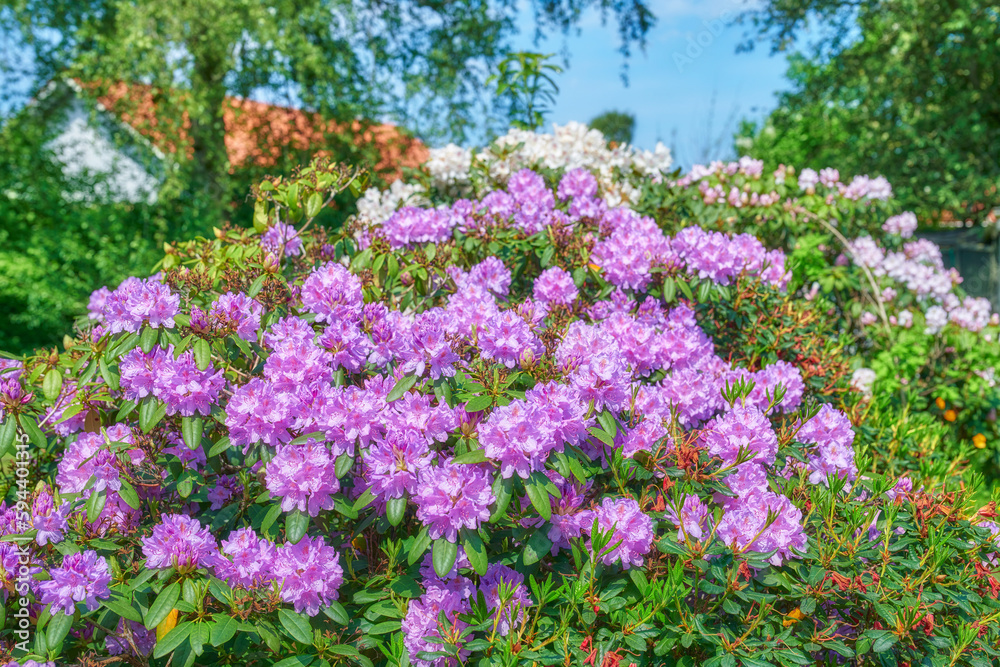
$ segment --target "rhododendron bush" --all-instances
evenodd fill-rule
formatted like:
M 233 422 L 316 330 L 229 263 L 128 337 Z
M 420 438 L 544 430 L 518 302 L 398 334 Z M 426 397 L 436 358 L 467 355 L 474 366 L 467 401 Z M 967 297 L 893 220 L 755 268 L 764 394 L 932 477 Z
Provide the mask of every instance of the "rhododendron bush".
M 997 658 L 1000 619 L 996 511 L 971 502 L 981 478 L 964 485 L 926 465 L 901 474 L 875 450 L 891 441 L 902 450 L 942 434 L 852 387 L 852 338 L 821 303 L 801 296 L 788 255 L 754 237 L 636 213 L 643 182 L 669 186 L 668 154 L 607 147 L 599 136 L 572 125 L 557 135 L 517 136 L 473 157 L 453 148 L 417 180 L 363 195 L 356 218 L 335 233 L 311 221 L 335 193 L 363 182 L 360 172 L 318 161 L 291 179 L 271 178 L 256 189 L 255 225 L 168 247 L 158 274 L 94 292 L 90 316 L 64 350 L 3 362 L 0 441 L 8 487 L 0 515 L 3 611 L 0 650 L 15 661 L 193 665 L 624 665 L 989 664 Z

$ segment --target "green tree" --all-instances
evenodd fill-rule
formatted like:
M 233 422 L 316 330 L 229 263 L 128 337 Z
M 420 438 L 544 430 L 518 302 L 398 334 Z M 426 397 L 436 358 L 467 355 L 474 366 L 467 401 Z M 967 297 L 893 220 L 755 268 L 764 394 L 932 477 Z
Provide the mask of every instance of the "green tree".
M 1000 97 L 996 94 L 1000 81 L 1000 12 L 996 5 L 969 0 L 930 2 L 922 0 L 799 0 L 792 2 L 773 0 L 741 17 L 752 38 L 770 41 L 773 51 L 791 51 L 790 68 L 791 91 L 780 96 L 778 108 L 759 124 L 744 123 L 736 142 L 741 153 L 801 167 L 835 166 L 845 173 L 883 174 L 890 180 L 902 205 L 917 212 L 926 222 L 938 221 L 945 210 L 960 218 L 983 219 L 1000 201 Z M 801 45 L 804 27 L 819 24 L 820 30 L 811 32 L 812 44 Z
M 164 128 L 184 129 L 189 170 L 184 179 L 210 201 L 220 201 L 226 197 L 227 164 L 223 119 L 225 95 L 284 94 L 302 107 L 345 122 L 390 116 L 428 140 L 442 135 L 461 140 L 475 126 L 485 103 L 483 78 L 503 57 L 515 28 L 517 0 L 399 0 L 283 0 L 265 3 L 249 0 L 0 0 L 0 30 L 19 35 L 35 60 L 35 75 L 40 82 L 64 71 L 85 81 L 143 81 L 157 91 L 157 116 L 171 121 Z M 641 43 L 654 20 L 645 0 L 532 0 L 541 28 L 569 30 L 590 5 L 613 11 L 626 54 L 630 44 Z
M 612 110 L 598 115 L 590 121 L 589 126 L 602 132 L 608 140 L 621 144 L 630 144 L 633 139 L 635 124 L 635 116 L 631 113 Z

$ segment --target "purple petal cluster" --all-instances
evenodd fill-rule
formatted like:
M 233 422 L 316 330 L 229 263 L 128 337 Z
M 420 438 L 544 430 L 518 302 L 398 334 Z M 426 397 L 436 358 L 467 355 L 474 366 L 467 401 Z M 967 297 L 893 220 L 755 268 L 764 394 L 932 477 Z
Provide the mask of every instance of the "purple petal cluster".
M 496 631 L 501 636 L 508 636 L 514 626 L 523 622 L 525 609 L 533 604 L 524 584 L 524 575 L 502 564 L 492 563 L 481 580 L 479 589 L 483 594 L 489 611 L 494 614 Z
M 773 553 L 768 560 L 772 565 L 780 565 L 787 559 L 797 557 L 793 550 L 805 551 L 808 541 L 801 523 L 803 513 L 785 496 L 764 490 L 751 493 L 730 500 L 725 506 L 725 510 L 715 535 L 724 543 L 737 552 L 748 551 L 765 554 Z M 769 513 L 775 520 L 769 524 Z
M 117 289 L 106 297 L 99 319 L 110 333 L 128 332 L 137 333 L 144 324 L 154 328 L 172 328 L 174 324 L 174 317 L 179 311 L 179 295 L 171 293 L 170 288 L 155 278 L 144 280 L 129 277 Z
M 341 489 L 335 473 L 335 461 L 325 445 L 311 440 L 304 445 L 286 445 L 279 447 L 275 456 L 267 464 L 265 475 L 266 488 L 275 496 L 281 498 L 282 511 L 288 512 L 296 509 L 315 517 L 322 510 L 333 509 L 333 496 Z
M 444 538 L 455 543 L 459 528 L 475 529 L 490 516 L 489 506 L 495 501 L 489 476 L 485 470 L 475 465 L 457 464 L 445 459 L 440 465 L 425 468 L 419 476 L 414 497 L 417 508 L 417 517 L 428 529 L 432 539 Z
M 248 589 L 262 586 L 274 578 L 273 569 L 276 550 L 274 544 L 267 540 L 259 537 L 252 528 L 242 528 L 230 533 L 229 538 L 222 541 L 221 555 L 214 560 L 214 569 L 216 576 L 226 581 L 232 586 L 238 586 Z
M 219 297 L 212 305 L 209 312 L 214 331 L 218 334 L 223 335 L 235 334 L 244 340 L 256 342 L 262 314 L 264 309 L 258 302 L 242 293 L 227 292 Z
M 642 566 L 645 555 L 649 553 L 653 543 L 653 523 L 649 516 L 642 512 L 637 502 L 630 498 L 605 498 L 596 509 L 583 513 L 583 528 L 589 532 L 592 528 L 594 517 L 600 530 L 614 532 L 601 560 L 605 565 L 621 564 L 624 569 Z M 592 545 L 588 544 L 588 548 L 593 549 Z
M 410 664 L 416 667 L 456 667 L 456 661 L 443 657 L 427 660 L 417 657 L 420 652 L 432 653 L 444 649 L 443 641 L 430 641 L 426 638 L 435 638 L 442 640 L 444 636 L 457 638 L 469 624 L 459 619 L 459 615 L 469 613 L 471 609 L 468 596 L 444 586 L 431 584 L 420 598 L 409 602 L 407 612 L 402 622 L 402 630 L 404 634 L 404 646 L 409 654 Z M 442 628 L 439 619 L 443 612 L 448 625 Z M 461 655 L 468 655 L 468 651 L 464 651 Z
M 778 447 L 778 441 L 769 421 L 760 409 L 753 406 L 735 405 L 727 412 L 710 423 L 703 434 L 703 441 L 709 454 L 720 458 L 726 466 L 736 462 L 741 451 L 750 456 L 749 460 L 767 465 L 774 462 Z
M 302 246 L 302 240 L 297 229 L 287 223 L 276 222 L 267 229 L 262 236 L 260 242 L 262 247 L 274 253 L 280 253 L 287 257 L 300 255 L 303 251 Z
M 542 272 L 535 280 L 533 291 L 535 299 L 548 305 L 554 304 L 565 305 L 570 305 L 577 299 L 579 292 L 570 273 L 559 267 L 552 267 Z
M 364 303 L 363 298 L 361 281 L 342 265 L 335 262 L 328 262 L 313 270 L 303 283 L 301 291 L 301 298 L 303 306 L 306 310 L 315 314 L 317 322 L 332 322 L 342 319 L 356 321 L 361 318 Z
M 672 239 L 671 246 L 677 256 L 686 266 L 688 272 L 724 285 L 729 284 L 734 278 L 743 273 L 759 276 L 761 280 L 784 290 L 792 274 L 785 269 L 785 255 L 779 250 L 768 252 L 758 239 L 748 234 L 727 235 L 719 232 L 711 232 L 696 226 L 683 229 Z
M 343 581 L 343 570 L 339 563 L 339 555 L 336 549 L 327 545 L 321 537 L 313 537 L 305 536 L 296 544 L 287 543 L 276 551 L 273 563 L 273 575 L 281 584 L 281 599 L 292 604 L 296 612 L 314 616 L 319 613 L 320 607 L 337 600 L 339 596 L 339 588 Z
M 142 538 L 142 549 L 148 569 L 165 569 L 171 567 L 181 570 L 193 570 L 203 566 L 211 566 L 217 557 L 218 550 L 216 541 L 209 530 L 197 520 L 182 514 L 170 514 L 162 517 L 161 523 L 155 526 L 150 536 Z
M 499 313 L 490 319 L 478 333 L 478 343 L 482 357 L 511 368 L 526 360 L 539 360 L 544 350 L 541 342 L 527 323 L 515 311 L 507 310 Z
M 816 415 L 802 425 L 797 434 L 797 439 L 804 443 L 816 445 L 815 451 L 809 456 L 807 467 L 810 474 L 809 479 L 812 484 L 825 483 L 829 475 L 852 480 L 857 476 L 853 447 L 854 433 L 849 419 L 842 413 L 825 403 Z
M 128 353 L 120 361 L 121 385 L 127 400 L 137 401 L 150 395 L 164 402 L 168 415 L 178 414 L 189 416 L 197 414 L 208 415 L 218 399 L 219 393 L 225 385 L 223 370 L 216 370 L 211 364 L 204 370 L 199 370 L 192 352 L 188 349 L 175 358 L 172 345 L 166 351 L 157 346 L 147 354 L 137 347 Z
M 99 600 L 109 598 L 111 577 L 107 563 L 97 552 L 89 550 L 66 555 L 61 566 L 50 571 L 51 579 L 38 584 L 41 604 L 51 604 L 53 612 L 60 611 L 71 616 L 75 613 L 75 603 L 82 603 L 89 612 L 101 606 Z
M 427 243 L 439 243 L 449 240 L 452 236 L 452 231 L 460 218 L 447 208 L 427 209 L 406 206 L 393 213 L 381 226 L 381 230 L 394 249 Z

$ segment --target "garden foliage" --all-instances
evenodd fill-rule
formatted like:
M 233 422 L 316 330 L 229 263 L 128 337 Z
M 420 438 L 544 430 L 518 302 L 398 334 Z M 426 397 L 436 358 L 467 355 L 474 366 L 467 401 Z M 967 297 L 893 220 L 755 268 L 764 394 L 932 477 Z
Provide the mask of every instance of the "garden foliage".
M 997 659 L 998 623 L 995 505 L 978 508 L 972 498 L 983 480 L 923 465 L 899 466 L 886 449 L 908 460 L 949 434 L 943 424 L 856 388 L 864 318 L 836 295 L 862 289 L 849 266 L 826 266 L 827 251 L 773 238 L 760 212 L 756 235 L 732 231 L 737 215 L 710 219 L 699 183 L 740 181 L 736 202 L 775 182 L 753 162 L 708 168 L 709 176 L 676 180 L 666 152 L 607 146 L 600 133 L 572 124 L 549 136 L 514 131 L 480 154 L 452 147 L 434 154 L 422 175 L 361 196 L 356 217 L 334 234 L 313 220 L 336 193 L 361 186 L 359 171 L 318 161 L 290 178 L 268 178 L 255 191 L 254 226 L 170 246 L 156 274 L 97 291 L 69 349 L 4 362 L 0 439 L 9 486 L 0 521 L 4 608 L 0 648 L 20 665 L 117 657 L 132 664 L 358 665 L 636 665 L 989 664 Z M 806 173 L 756 195 L 813 206 L 821 220 L 844 208 L 841 230 L 879 218 L 880 183 L 800 195 Z M 941 298 L 944 332 L 978 327 L 975 306 Z M 929 327 L 933 295 L 914 295 L 914 327 Z M 836 282 L 812 289 L 809 258 Z M 903 239 L 887 236 L 887 250 L 908 255 Z M 29 618 L 21 645 L 19 609 Z M 30 576 L 17 580 L 22 556 Z

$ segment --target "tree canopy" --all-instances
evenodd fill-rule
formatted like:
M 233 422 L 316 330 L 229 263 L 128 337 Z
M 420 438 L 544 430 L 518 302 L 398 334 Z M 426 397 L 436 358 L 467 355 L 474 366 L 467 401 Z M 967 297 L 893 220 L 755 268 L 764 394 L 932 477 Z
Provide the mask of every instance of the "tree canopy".
M 333 119 L 393 119 L 426 138 L 465 139 L 492 104 L 483 82 L 508 49 L 520 4 L 515 0 L 361 0 L 280 0 L 268 3 L 241 0 L 1 0 L 0 30 L 21 40 L 33 57 L 29 75 L 39 82 L 64 74 L 89 81 L 146 83 L 157 92 L 158 113 L 185 126 L 192 179 L 209 198 L 222 197 L 228 168 L 224 143 L 223 108 L 226 95 L 278 97 Z M 531 0 L 539 32 L 569 30 L 589 8 L 596 7 L 615 20 L 624 56 L 636 45 L 641 45 L 654 20 L 646 0 Z
M 739 152 L 768 160 L 817 168 L 834 165 L 847 172 L 881 174 L 890 180 L 902 205 L 918 212 L 926 223 L 949 218 L 982 220 L 1000 201 L 996 188 L 1000 177 L 1000 98 L 995 94 L 1000 80 L 1000 12 L 997 7 L 972 0 L 929 2 L 918 0 L 870 1 L 814 0 L 773 0 L 741 16 L 751 38 L 770 42 L 774 51 L 792 51 L 789 74 L 793 89 L 780 96 L 778 107 L 762 124 L 744 123 L 736 142 Z
M 600 114 L 590 121 L 589 126 L 602 132 L 606 138 L 619 144 L 628 144 L 632 142 L 636 120 L 633 113 L 611 110 Z

